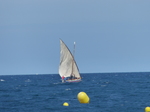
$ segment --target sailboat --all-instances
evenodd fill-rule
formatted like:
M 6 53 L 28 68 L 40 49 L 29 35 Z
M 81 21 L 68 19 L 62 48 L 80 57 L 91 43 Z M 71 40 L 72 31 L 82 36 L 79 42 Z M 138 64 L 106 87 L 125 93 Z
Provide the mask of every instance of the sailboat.
M 62 79 L 62 82 L 80 82 L 81 80 L 81 78 L 78 67 L 75 61 L 74 56 L 70 51 L 66 45 L 61 39 L 60 42 L 60 61 L 59 70 L 59 74 Z M 74 43 L 74 53 L 75 51 L 75 41 Z

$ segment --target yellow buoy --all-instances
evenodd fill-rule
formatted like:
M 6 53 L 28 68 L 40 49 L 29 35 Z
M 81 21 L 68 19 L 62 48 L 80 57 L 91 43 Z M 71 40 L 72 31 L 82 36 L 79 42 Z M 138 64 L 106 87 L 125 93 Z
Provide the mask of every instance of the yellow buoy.
M 66 101 L 65 103 L 64 101 L 63 106 L 69 106 L 69 105 Z
M 146 107 L 145 110 L 145 112 L 150 112 L 150 107 Z
M 85 92 L 82 92 L 78 93 L 77 97 L 80 103 L 89 103 L 90 99 L 86 93 Z

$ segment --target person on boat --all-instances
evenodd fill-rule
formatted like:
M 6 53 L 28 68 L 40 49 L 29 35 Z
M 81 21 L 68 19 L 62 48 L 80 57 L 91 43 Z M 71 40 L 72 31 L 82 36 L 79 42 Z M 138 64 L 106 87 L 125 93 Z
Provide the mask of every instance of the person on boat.
M 72 74 L 70 77 L 70 80 L 74 79 L 73 78 Z
M 65 78 L 66 77 L 62 76 L 62 82 L 65 82 Z
M 62 80 L 64 80 L 64 78 L 66 77 L 62 76 Z
M 70 80 L 72 80 L 76 78 L 74 74 L 72 74 L 70 78 Z

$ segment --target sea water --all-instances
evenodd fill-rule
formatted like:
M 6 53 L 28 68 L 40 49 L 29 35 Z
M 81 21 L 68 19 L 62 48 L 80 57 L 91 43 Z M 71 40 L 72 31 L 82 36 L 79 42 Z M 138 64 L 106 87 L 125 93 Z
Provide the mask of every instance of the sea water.
M 36 75 L 12 75 L 0 76 L 0 112 L 144 112 L 145 107 L 150 106 L 150 72 L 142 72 L 140 73 L 87 73 L 81 74 L 82 78 L 82 81 L 77 83 L 62 83 L 58 74 Z M 77 98 L 77 94 L 82 91 L 87 93 L 90 99 L 90 103 L 84 104 L 79 103 Z M 63 106 L 63 102 L 67 102 L 70 106 Z

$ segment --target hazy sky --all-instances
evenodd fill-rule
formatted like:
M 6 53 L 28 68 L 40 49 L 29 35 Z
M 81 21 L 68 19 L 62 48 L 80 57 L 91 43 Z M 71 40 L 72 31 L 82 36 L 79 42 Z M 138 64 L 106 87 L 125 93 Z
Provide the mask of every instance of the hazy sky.
M 81 73 L 110 72 L 129 72 L 150 71 L 150 4 L 150 0 L 0 0 L 0 75 L 21 74 L 32 74 L 36 73 L 43 74 L 49 74 L 58 73 L 59 61 L 59 56 L 60 48 L 59 37 L 67 44 L 71 51 L 73 50 L 73 42 L 76 41 L 76 47 L 75 58 Z

